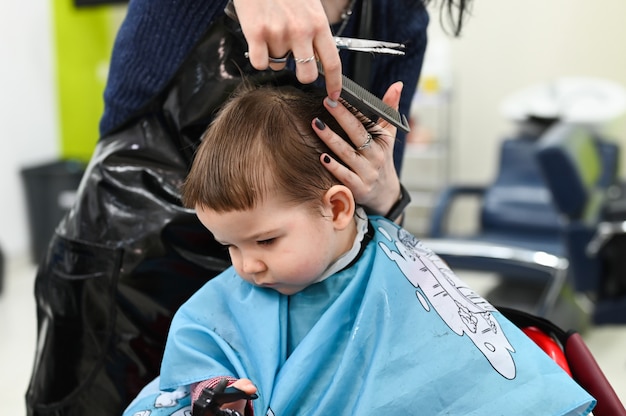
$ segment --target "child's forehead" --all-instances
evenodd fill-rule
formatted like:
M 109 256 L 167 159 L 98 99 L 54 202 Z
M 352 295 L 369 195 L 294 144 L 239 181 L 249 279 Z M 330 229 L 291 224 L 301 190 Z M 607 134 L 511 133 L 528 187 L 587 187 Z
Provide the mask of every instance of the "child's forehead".
M 309 222 L 320 218 L 319 214 L 315 214 L 307 204 L 290 204 L 280 199 L 269 199 L 248 209 L 240 210 L 216 211 L 209 208 L 197 207 L 196 212 L 202 222 L 214 235 L 217 241 L 225 242 L 263 239 L 286 229 L 297 229 L 305 221 Z

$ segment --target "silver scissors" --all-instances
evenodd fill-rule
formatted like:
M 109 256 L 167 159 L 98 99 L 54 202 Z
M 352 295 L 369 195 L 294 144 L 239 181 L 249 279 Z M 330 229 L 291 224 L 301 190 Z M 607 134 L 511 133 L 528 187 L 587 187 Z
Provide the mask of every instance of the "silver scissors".
M 398 55 L 405 55 L 404 48 L 405 50 L 405 45 L 401 43 L 390 42 L 374 40 L 343 37 L 334 37 L 336 45 L 339 50 L 345 50 L 376 53 Z
M 361 52 L 397 55 L 405 55 L 404 49 L 405 45 L 400 43 L 363 39 L 343 37 L 334 37 L 336 45 L 339 50 L 347 50 Z M 272 63 L 285 63 L 291 57 L 291 52 L 289 52 L 284 57 L 278 58 L 269 57 L 269 61 Z M 245 52 L 245 56 L 248 57 L 248 52 Z

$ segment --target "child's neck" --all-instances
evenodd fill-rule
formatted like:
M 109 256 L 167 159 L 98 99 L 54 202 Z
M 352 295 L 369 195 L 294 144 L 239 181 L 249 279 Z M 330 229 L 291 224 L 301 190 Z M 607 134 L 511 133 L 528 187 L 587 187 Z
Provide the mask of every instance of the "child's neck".
M 338 232 L 341 233 L 340 238 L 342 242 L 340 245 L 341 249 L 338 250 L 338 254 L 335 260 L 348 253 L 352 248 L 358 235 L 357 222 L 358 224 L 358 219 L 355 215 L 355 217 L 348 227 Z
M 339 245 L 341 249 L 333 262 L 328 266 L 324 272 L 315 282 L 323 281 L 331 275 L 340 271 L 353 262 L 357 257 L 361 251 L 361 247 L 368 229 L 368 221 L 365 212 L 362 208 L 358 208 L 355 214 L 354 219 L 349 226 L 339 232 L 344 233 L 339 237 L 344 241 Z

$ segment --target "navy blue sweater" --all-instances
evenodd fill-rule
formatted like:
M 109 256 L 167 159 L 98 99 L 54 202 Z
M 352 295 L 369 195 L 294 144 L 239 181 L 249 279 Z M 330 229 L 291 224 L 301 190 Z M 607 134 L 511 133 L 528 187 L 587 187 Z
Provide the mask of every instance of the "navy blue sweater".
M 102 138 L 135 114 L 165 87 L 187 55 L 214 19 L 222 15 L 227 0 L 130 0 L 127 15 L 117 35 L 112 55 L 108 82 L 104 94 L 105 110 L 99 126 Z M 426 43 L 426 30 L 428 23 L 428 14 L 419 0 L 374 0 L 373 39 L 401 42 L 407 45 L 407 53 L 404 57 L 390 56 L 376 56 L 372 63 L 370 91 L 380 97 L 393 82 L 400 80 L 404 82 L 404 90 L 400 105 L 400 113 L 408 114 L 421 69 Z M 351 76 L 350 68 L 354 52 L 342 52 L 344 74 Z M 353 17 L 346 27 L 343 36 L 355 36 L 356 29 Z M 399 141 L 395 155 L 403 153 L 403 140 Z M 355 11 L 361 6 L 361 0 L 357 0 Z

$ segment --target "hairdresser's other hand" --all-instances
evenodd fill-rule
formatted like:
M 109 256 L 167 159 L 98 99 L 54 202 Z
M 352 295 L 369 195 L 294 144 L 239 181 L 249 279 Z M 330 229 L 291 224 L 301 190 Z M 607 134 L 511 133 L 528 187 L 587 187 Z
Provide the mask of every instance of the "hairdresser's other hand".
M 328 128 L 320 130 L 314 121 L 313 126 L 319 136 L 329 147 L 351 169 L 347 168 L 326 154 L 321 155 L 321 161 L 331 173 L 352 190 L 357 203 L 362 205 L 379 214 L 385 215 L 399 198 L 400 192 L 400 184 L 393 160 L 393 151 L 397 128 L 384 120 L 381 120 L 376 127 L 383 138 L 377 141 L 372 141 L 369 147 L 359 150 L 352 147 Z M 338 102 L 334 108 L 327 98 L 324 104 L 328 110 L 339 123 L 349 136 L 356 147 L 363 145 L 367 138 L 367 133 L 363 125 L 353 114 Z M 390 86 L 383 98 L 384 102 L 394 108 L 398 108 L 403 85 L 400 81 Z
M 249 395 L 256 393 L 257 389 L 251 381 L 251 380 L 244 378 L 235 381 L 231 386 L 236 388 L 244 392 Z M 245 414 L 245 411 L 247 400 L 237 400 L 239 401 L 224 404 L 220 407 L 223 409 L 230 409 L 235 410 L 241 414 Z
M 339 97 L 341 90 L 341 61 L 330 28 L 329 21 L 320 0 L 235 0 L 234 4 L 241 27 L 248 44 L 250 62 L 255 69 L 263 70 L 269 66 L 275 70 L 281 69 L 286 65 L 281 63 L 269 63 L 269 57 L 278 58 L 284 57 L 291 51 L 294 58 L 305 60 L 311 57 L 317 57 L 324 68 L 327 91 L 330 97 L 335 100 Z M 316 59 L 305 62 L 296 63 L 296 76 L 301 83 L 311 83 L 318 78 Z

